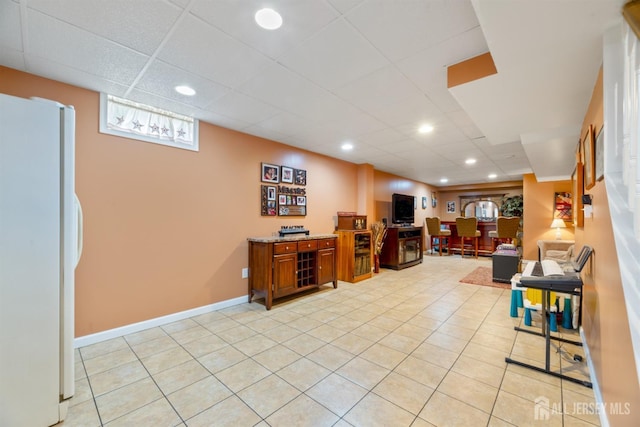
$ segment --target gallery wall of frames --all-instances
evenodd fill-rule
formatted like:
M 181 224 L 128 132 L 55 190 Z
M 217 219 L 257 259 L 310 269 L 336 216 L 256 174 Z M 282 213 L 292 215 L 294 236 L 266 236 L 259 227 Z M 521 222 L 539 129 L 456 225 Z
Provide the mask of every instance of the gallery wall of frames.
M 290 167 L 265 163 L 261 163 L 261 181 L 266 184 L 261 185 L 261 216 L 306 216 L 307 212 L 307 197 L 306 193 L 307 175 L 306 170 L 296 169 Z

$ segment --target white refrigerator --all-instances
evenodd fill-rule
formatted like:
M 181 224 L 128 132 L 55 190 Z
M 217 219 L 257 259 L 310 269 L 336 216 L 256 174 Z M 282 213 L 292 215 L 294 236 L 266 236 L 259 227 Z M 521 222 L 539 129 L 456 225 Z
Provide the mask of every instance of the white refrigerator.
M 52 425 L 65 418 L 69 399 L 74 394 L 74 271 L 80 257 L 82 237 L 82 215 L 75 193 L 75 109 L 48 100 L 19 98 L 0 94 L 0 426 L 35 427 Z

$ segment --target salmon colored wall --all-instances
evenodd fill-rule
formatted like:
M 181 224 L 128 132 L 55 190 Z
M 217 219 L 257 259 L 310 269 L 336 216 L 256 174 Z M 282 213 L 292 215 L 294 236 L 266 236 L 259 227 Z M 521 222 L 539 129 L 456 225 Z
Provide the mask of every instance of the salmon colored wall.
M 572 185 L 570 181 L 537 182 L 534 174 L 527 174 L 523 176 L 523 198 L 524 202 L 523 229 L 523 259 L 528 260 L 538 260 L 538 251 L 537 240 L 555 240 L 556 230 L 549 228 L 553 220 L 553 215 L 555 207 L 555 192 L 572 192 Z M 572 221 L 565 221 L 566 228 L 561 230 L 561 236 L 563 240 L 575 240 Z
M 375 219 L 374 185 L 374 169 L 372 165 L 368 164 L 362 164 L 358 166 L 358 206 L 357 213 L 359 214 L 366 215 L 369 220 L 368 225 Z
M 84 253 L 76 271 L 76 336 L 82 336 L 226 300 L 247 295 L 247 279 L 241 279 L 241 269 L 247 266 L 247 237 L 271 235 L 283 225 L 303 225 L 313 233 L 330 233 L 334 230 L 337 210 L 357 210 L 357 165 L 304 151 L 270 141 L 200 122 L 200 152 L 194 152 L 106 135 L 98 133 L 99 93 L 93 92 L 6 68 L 0 66 L 0 93 L 23 97 L 35 96 L 52 99 L 76 107 L 76 190 L 84 209 Z M 308 215 L 304 217 L 260 217 L 260 165 L 261 161 L 307 170 Z
M 607 413 L 609 423 L 613 426 L 637 426 L 640 412 L 640 386 L 637 380 L 637 367 L 634 360 L 629 327 L 629 320 L 625 303 L 616 248 L 613 241 L 613 234 L 605 181 L 600 181 L 585 192 L 592 195 L 593 215 L 585 216 L 584 227 L 576 229 L 576 240 L 578 248 L 587 243 L 594 248 L 594 253 L 590 262 L 582 274 L 584 285 L 583 327 L 604 402 L 630 404 L 631 415 Z M 598 130 L 603 126 L 603 81 L 601 68 L 592 96 L 582 128 L 581 135 L 585 134 L 590 123 Z

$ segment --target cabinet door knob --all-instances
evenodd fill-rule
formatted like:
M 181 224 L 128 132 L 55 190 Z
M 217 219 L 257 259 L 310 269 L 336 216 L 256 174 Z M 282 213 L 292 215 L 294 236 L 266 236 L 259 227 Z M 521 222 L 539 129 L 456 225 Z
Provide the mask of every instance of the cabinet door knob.
M 307 246 L 310 247 L 311 246 L 309 242 Z

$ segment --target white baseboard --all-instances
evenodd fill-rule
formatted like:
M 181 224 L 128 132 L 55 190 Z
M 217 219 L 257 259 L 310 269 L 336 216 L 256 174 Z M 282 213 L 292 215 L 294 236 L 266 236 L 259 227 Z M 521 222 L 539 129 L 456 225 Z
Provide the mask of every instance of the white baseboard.
M 579 329 L 581 340 L 589 370 L 593 389 L 594 390 L 595 402 L 598 407 L 605 407 L 599 385 L 595 372 L 590 354 L 590 352 L 584 332 L 582 325 Z M 600 423 L 601 427 L 609 427 L 610 425 L 608 420 L 606 411 L 599 411 Z
M 242 296 L 236 298 L 172 314 L 128 325 L 108 330 L 93 334 L 75 338 L 74 341 L 74 348 L 78 348 L 115 338 L 181 320 L 198 315 L 245 303 L 247 302 L 247 296 Z

